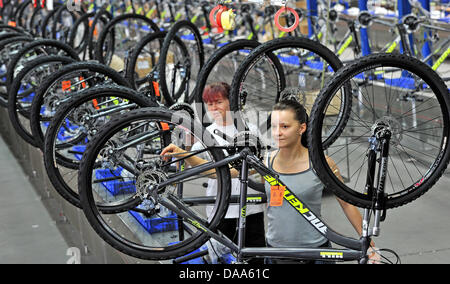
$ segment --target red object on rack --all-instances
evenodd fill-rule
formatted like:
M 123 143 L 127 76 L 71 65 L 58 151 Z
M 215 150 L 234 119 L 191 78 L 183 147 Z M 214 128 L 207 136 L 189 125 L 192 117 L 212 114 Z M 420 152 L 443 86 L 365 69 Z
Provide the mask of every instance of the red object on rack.
M 221 33 L 224 31 L 221 24 L 221 17 L 220 17 L 223 12 L 228 10 L 229 9 L 225 6 L 221 5 L 216 5 L 211 11 L 209 15 L 209 18 L 211 25 L 212 28 L 216 28 L 218 29 L 217 33 Z
M 284 32 L 291 32 L 295 30 L 298 26 L 300 22 L 299 16 L 296 11 L 292 8 L 288 7 L 283 7 L 276 13 L 275 18 L 275 23 L 278 29 L 279 29 Z M 295 19 L 295 20 L 294 24 L 290 27 L 284 27 L 279 23 L 279 19 L 283 12 L 289 12 L 294 15 Z

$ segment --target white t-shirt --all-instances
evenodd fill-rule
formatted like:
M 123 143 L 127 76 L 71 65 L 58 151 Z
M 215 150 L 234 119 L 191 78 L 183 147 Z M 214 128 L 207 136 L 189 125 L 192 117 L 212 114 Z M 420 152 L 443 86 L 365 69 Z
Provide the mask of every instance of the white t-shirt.
M 229 142 L 225 140 L 221 137 L 215 134 L 214 131 L 217 130 L 223 133 L 229 137 L 233 138 L 238 132 L 234 124 L 223 126 L 214 123 L 206 128 L 214 137 L 217 141 L 219 146 L 224 146 L 229 145 Z M 239 204 L 231 204 L 229 208 L 225 217 L 227 219 L 239 218 Z M 217 179 L 208 179 L 208 187 L 206 191 L 207 196 L 213 196 L 217 195 Z M 264 205 L 262 204 L 254 205 L 256 204 L 248 204 L 247 207 L 247 215 L 251 215 L 265 211 L 264 210 Z M 231 196 L 237 195 L 238 197 L 240 194 L 240 182 L 238 178 L 233 178 L 231 186 Z M 195 143 L 190 151 L 197 151 L 203 149 L 203 145 L 200 143 Z M 210 216 L 213 210 L 214 206 L 207 206 L 206 209 L 207 216 Z M 247 194 L 261 194 L 250 188 L 248 188 Z M 252 133 L 256 133 L 252 127 L 250 126 L 250 130 Z M 208 159 L 200 154 L 199 156 L 205 159 Z M 226 157 L 228 154 L 224 149 Z

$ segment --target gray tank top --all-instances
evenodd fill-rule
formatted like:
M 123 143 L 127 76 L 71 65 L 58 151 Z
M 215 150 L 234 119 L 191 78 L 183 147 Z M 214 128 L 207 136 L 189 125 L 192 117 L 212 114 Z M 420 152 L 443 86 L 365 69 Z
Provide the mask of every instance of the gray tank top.
M 270 195 L 271 186 L 266 181 L 265 187 L 268 198 L 268 207 L 267 214 L 268 226 L 266 234 L 267 243 L 273 247 L 306 247 L 313 248 L 318 247 L 326 243 L 327 239 L 321 234 L 309 223 L 285 200 L 281 207 L 274 207 L 270 206 Z M 310 168 L 306 171 L 295 174 L 279 174 L 280 178 L 287 187 L 306 204 L 316 216 L 320 217 L 321 213 L 322 195 L 324 187 L 322 183 L 315 173 L 310 163 Z M 270 162 L 270 154 L 266 161 L 272 171 L 273 169 L 273 163 L 276 157 Z

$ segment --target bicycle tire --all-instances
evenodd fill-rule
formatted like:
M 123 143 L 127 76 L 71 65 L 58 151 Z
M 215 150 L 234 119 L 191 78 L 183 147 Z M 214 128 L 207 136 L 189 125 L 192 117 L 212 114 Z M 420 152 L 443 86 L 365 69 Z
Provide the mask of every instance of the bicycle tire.
M 373 68 L 401 68 L 402 72 L 405 70 L 424 81 L 431 89 L 435 95 L 442 112 L 442 124 L 443 124 L 441 145 L 437 147 L 439 152 L 424 177 L 416 182 L 411 178 L 413 184 L 399 192 L 387 195 L 384 206 L 388 209 L 399 207 L 411 202 L 426 193 L 438 180 L 444 172 L 448 164 L 450 157 L 449 141 L 450 131 L 450 101 L 448 88 L 439 76 L 429 66 L 414 58 L 398 54 L 374 54 L 363 58 L 339 70 L 322 91 L 317 100 L 311 115 L 311 123 L 309 129 L 310 151 L 311 159 L 313 166 L 317 171 L 318 175 L 326 187 L 330 189 L 340 198 L 358 207 L 369 208 L 373 206 L 372 196 L 359 192 L 343 183 L 332 173 L 326 159 L 322 145 L 322 126 L 324 118 L 324 112 L 328 103 L 337 91 L 342 82 L 346 82 L 362 72 L 367 72 Z M 405 131 L 401 126 L 400 134 Z
M 145 46 L 155 40 L 159 41 L 161 47 L 165 37 L 166 37 L 168 32 L 162 31 L 158 32 L 152 33 L 148 35 L 143 39 L 139 43 L 133 50 L 128 61 L 126 71 L 126 77 L 135 89 L 139 89 L 139 83 L 141 83 L 139 79 L 136 79 L 136 75 L 135 71 L 138 64 L 138 59 L 140 55 L 142 50 L 145 49 Z M 175 40 L 183 49 L 184 45 L 179 37 L 175 37 Z M 159 65 L 157 60 L 153 67 L 151 72 L 155 70 Z M 155 56 L 159 60 L 162 56 Z M 186 53 L 188 51 L 184 50 Z
M 25 65 L 23 69 L 17 74 L 9 90 L 8 99 L 8 111 L 10 120 L 12 125 L 16 131 L 19 136 L 25 141 L 34 147 L 38 147 L 38 146 L 30 130 L 29 132 L 22 123 L 19 118 L 19 110 L 17 110 L 19 88 L 20 89 L 22 85 L 22 79 L 30 72 L 36 68 L 40 66 L 45 65 L 48 63 L 60 63 L 65 65 L 70 64 L 76 62 L 74 58 L 59 56 L 45 56 L 31 61 Z M 22 116 L 29 118 L 29 113 L 25 110 L 26 113 L 22 113 Z
M 55 6 L 53 10 L 48 13 L 41 24 L 41 37 L 46 39 L 51 38 L 50 32 L 51 34 L 51 28 L 53 24 L 54 23 L 49 24 L 58 11 L 60 7 L 62 4 L 58 3 L 55 3 Z
M 18 15 L 21 11 L 26 5 L 28 1 L 24 1 L 20 3 L 16 3 L 16 4 L 13 8 L 10 14 L 11 20 L 9 21 L 14 21 L 16 24 L 16 26 L 21 26 L 19 20 L 18 22 L 19 17 Z
M 115 84 L 123 86 L 130 87 L 129 82 L 116 71 L 104 65 L 93 62 L 76 62 L 61 69 L 56 73 L 49 77 L 42 83 L 37 91 L 34 99 L 33 100 L 30 112 L 30 123 L 33 136 L 40 149 L 43 149 L 45 135 L 41 127 L 41 114 L 40 114 L 46 94 L 50 87 L 54 85 L 58 80 L 66 75 L 76 71 L 86 71 L 95 72 L 104 75 L 112 80 Z
M 95 100 L 99 101 L 99 98 L 106 97 L 111 97 L 125 99 L 132 103 L 137 104 L 137 107 L 148 107 L 155 106 L 154 102 L 148 98 L 126 87 L 118 86 L 100 86 L 92 88 L 79 92 L 73 96 L 66 102 L 64 102 L 55 114 L 46 132 L 44 146 L 44 164 L 48 176 L 52 184 L 58 193 L 67 201 L 76 207 L 81 208 L 78 192 L 71 188 L 64 179 L 59 169 L 60 166 L 71 169 L 79 170 L 79 162 L 75 162 L 55 152 L 56 142 L 55 142 L 58 137 L 61 125 L 65 120 L 68 114 L 83 104 Z M 81 143 L 76 143 L 76 145 L 85 145 L 85 141 Z
M 95 15 L 96 14 L 93 12 L 85 14 L 81 17 L 79 17 L 72 27 L 69 32 L 68 41 L 67 43 L 79 53 L 82 53 L 86 48 L 88 44 L 87 39 L 89 35 L 89 18 L 91 18 L 95 16 Z M 83 39 L 79 45 L 75 47 L 75 38 L 77 35 L 77 31 L 80 26 L 80 25 L 84 25 L 85 31 L 84 29 Z
M 7 100 L 8 96 L 7 85 L 8 67 L 9 61 L 8 61 L 6 62 L 1 62 L 4 67 L 5 65 L 5 73 L 2 73 L 0 77 L 0 87 L 4 87 L 5 91 L 0 91 L 0 106 L 7 108 Z M 25 44 L 34 40 L 32 38 L 28 36 L 13 36 L 13 37 L 0 41 L 0 52 L 10 44 L 13 44 L 17 42 L 22 42 Z M 9 60 L 12 58 L 8 57 Z
M 342 68 L 343 64 L 335 54 L 325 46 L 315 41 L 304 38 L 286 37 L 267 42 L 254 49 L 250 55 L 243 61 L 234 75 L 231 87 L 230 104 L 231 110 L 237 113 L 237 125 L 246 125 L 247 123 L 241 112 L 242 107 L 240 105 L 241 101 L 240 96 L 241 88 L 247 74 L 260 59 L 267 54 L 274 56 L 273 51 L 280 49 L 296 48 L 312 52 L 319 56 L 321 60 L 325 60 L 326 66 L 324 63 L 322 68 L 331 68 L 334 73 L 341 68 Z M 346 87 L 341 106 L 343 109 L 339 115 L 341 116 L 339 120 L 342 125 L 345 125 L 348 116 L 351 109 L 351 104 L 346 102 L 351 102 L 350 98 L 351 94 Z M 280 76 L 277 79 L 277 91 L 276 99 L 272 104 L 278 103 L 281 98 L 281 93 L 286 86 L 284 77 Z M 339 137 L 338 127 L 335 132 L 326 142 L 324 147 Z M 259 129 L 262 134 L 269 129 Z M 277 75 L 284 75 L 283 71 Z M 276 69 L 280 70 L 280 67 Z M 269 124 L 266 125 L 268 128 Z
M 17 8 L 12 1 L 7 1 L 9 2 L 3 3 L 2 14 L 2 21 L 3 19 L 5 23 L 9 23 L 7 22 L 15 19 L 14 18 L 13 16 L 16 8 Z
M 131 256 L 143 259 L 152 260 L 158 260 L 173 259 L 193 251 L 201 246 L 208 240 L 208 236 L 201 230 L 192 233 L 190 237 L 179 243 L 174 239 L 167 240 L 174 243 L 169 243 L 167 247 L 154 247 L 137 244 L 137 240 L 130 240 L 123 237 L 112 229 L 113 223 L 105 222 L 96 206 L 91 181 L 95 162 L 99 152 L 105 143 L 117 132 L 127 127 L 130 123 L 142 120 L 149 120 L 172 123 L 173 113 L 159 108 L 146 108 L 133 111 L 126 114 L 121 118 L 110 122 L 88 145 L 80 165 L 80 172 L 78 180 L 79 184 L 81 204 L 85 215 L 92 227 L 100 237 L 116 249 Z M 228 166 L 216 168 L 218 179 L 222 186 L 218 187 L 217 199 L 218 205 L 212 216 L 207 222 L 206 226 L 214 231 L 227 211 L 230 188 L 230 175 Z M 223 152 L 217 149 L 211 148 L 210 153 L 215 161 L 219 161 L 224 158 Z M 205 140 L 213 139 L 210 134 L 206 131 L 204 135 Z M 191 121 L 193 125 L 192 129 L 200 129 L 195 127 L 195 122 Z
M 31 34 L 31 35 L 35 37 L 39 37 L 41 34 L 41 26 L 39 23 L 44 19 L 46 15 L 45 13 L 48 13 L 47 10 L 39 6 L 34 10 L 34 11 L 29 23 L 28 27 L 27 25 L 27 29 Z
M 6 84 L 7 88 L 11 85 L 14 79 L 15 73 L 14 75 L 17 65 L 23 56 L 28 52 L 36 48 L 49 47 L 55 48 L 60 50 L 64 52 L 67 56 L 79 61 L 80 59 L 76 51 L 69 45 L 56 40 L 48 39 L 44 39 L 40 40 L 36 40 L 24 46 L 11 60 L 7 67 L 8 71 L 6 80 Z
M 106 37 L 109 32 L 114 29 L 114 25 L 118 23 L 127 19 L 132 19 L 141 20 L 147 23 L 154 32 L 155 32 L 159 31 L 159 27 L 150 19 L 142 15 L 136 14 L 126 14 L 116 17 L 111 21 L 110 21 L 100 34 L 98 42 L 95 49 L 95 59 L 99 61 L 101 63 L 106 65 L 106 61 L 104 56 L 103 55 L 103 48 Z M 114 48 L 114 44 L 113 43 L 112 48 Z
M 28 33 L 23 29 L 19 27 L 15 27 L 4 24 L 0 24 L 0 30 L 5 31 L 19 33 L 23 35 Z
M 199 58 L 198 66 L 200 71 L 203 66 L 205 59 L 205 55 L 202 38 L 198 29 L 194 24 L 187 20 L 183 20 L 175 23 L 168 32 L 164 40 L 163 45 L 161 49 L 159 64 L 159 82 L 161 91 L 165 99 L 170 106 L 176 103 L 177 98 L 179 98 L 186 88 L 186 84 L 191 83 L 183 80 L 179 89 L 175 94 L 170 94 L 166 78 L 167 57 L 171 43 L 177 36 L 177 32 L 183 29 L 188 29 L 194 36 L 195 45 L 196 47 L 195 52 L 196 54 L 192 54 L 189 52 L 193 49 L 188 49 L 188 58 Z M 185 72 L 192 75 L 191 73 L 191 69 Z M 186 94 L 187 99 L 192 94 Z M 193 64 L 189 64 L 189 68 L 192 68 Z M 191 78 L 186 78 L 189 80 Z
M 109 12 L 103 9 L 101 9 L 101 10 L 97 12 L 93 20 L 92 19 L 92 24 L 90 28 L 89 27 L 88 48 L 88 52 L 89 58 L 94 59 L 95 59 L 95 51 L 97 43 L 98 42 L 94 41 L 95 30 L 99 21 L 99 20 L 104 24 L 103 29 L 107 26 L 109 22 L 113 20 L 115 18 Z M 109 45 L 113 45 L 115 40 L 113 34 L 111 34 L 109 40 L 110 40 Z M 101 32 L 97 34 L 97 37 L 99 37 Z
M 238 40 L 229 43 L 220 48 L 213 53 L 209 58 L 201 70 L 199 74 L 197 82 L 193 93 L 192 98 L 189 99 L 189 103 L 195 102 L 196 109 L 197 113 L 201 115 L 206 113 L 206 109 L 204 108 L 202 95 L 207 83 L 209 76 L 220 60 L 221 60 L 229 54 L 243 49 L 254 49 L 260 45 L 259 41 L 247 40 Z
M 127 63 L 126 69 L 125 76 L 130 83 L 134 89 L 139 89 L 138 83 L 140 83 L 136 77 L 136 68 L 138 64 L 138 59 L 141 52 L 145 47 L 148 44 L 155 40 L 159 41 L 160 48 L 165 37 L 168 32 L 162 31 L 158 32 L 152 33 L 148 35 L 140 41 L 138 45 L 132 50 L 131 54 Z M 156 63 L 155 66 L 152 66 L 153 68 L 158 65 Z M 150 50 L 152 51 L 157 52 L 156 50 Z M 157 55 L 156 57 L 151 59 L 156 59 Z M 156 62 L 151 62 L 154 63 Z
M 32 0 L 27 0 L 22 3 L 21 7 L 17 9 L 16 13 L 15 18 L 17 25 L 23 28 L 27 28 L 27 20 L 23 15 L 28 5 L 32 5 Z M 25 20 L 25 23 L 22 22 L 22 20 Z
M 196 113 L 200 120 L 203 125 L 207 124 L 203 119 L 205 114 L 207 113 L 206 109 L 204 105 L 202 96 L 210 75 L 213 70 L 217 65 L 220 61 L 228 55 L 237 51 L 244 50 L 252 50 L 256 48 L 262 44 L 257 41 L 253 40 L 247 40 L 243 39 L 231 42 L 227 44 L 215 51 L 207 61 L 201 70 L 199 74 L 197 82 L 191 99 L 189 99 L 189 103 L 195 102 L 194 104 Z M 264 184 L 256 182 L 250 178 L 247 185 L 254 190 L 261 192 L 265 192 Z
M 51 38 L 65 43 L 68 43 L 68 34 L 70 30 L 70 28 L 63 25 L 62 25 L 58 27 L 58 23 L 61 24 L 58 20 L 59 19 L 63 19 L 62 16 L 63 12 L 67 11 L 72 19 L 72 24 L 74 24 L 80 16 L 77 12 L 73 11 L 69 11 L 67 5 L 62 5 L 58 10 L 56 14 L 54 15 L 55 19 L 52 24 L 51 33 Z M 64 20 L 68 19 L 64 16 Z M 58 33 L 60 37 L 58 39 Z M 65 32 L 64 28 L 66 28 Z M 62 35 L 60 34 L 63 33 Z

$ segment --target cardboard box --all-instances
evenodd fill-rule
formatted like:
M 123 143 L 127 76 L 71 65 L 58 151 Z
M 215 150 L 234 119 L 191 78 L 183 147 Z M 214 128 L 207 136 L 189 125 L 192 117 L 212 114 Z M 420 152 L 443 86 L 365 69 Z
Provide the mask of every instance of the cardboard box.
M 144 56 L 146 57 L 140 57 L 138 58 L 136 63 L 135 72 L 138 74 L 139 78 L 143 78 L 149 74 L 153 68 L 153 62 L 152 57 L 148 56 Z M 156 58 L 155 60 L 157 63 L 158 58 Z

